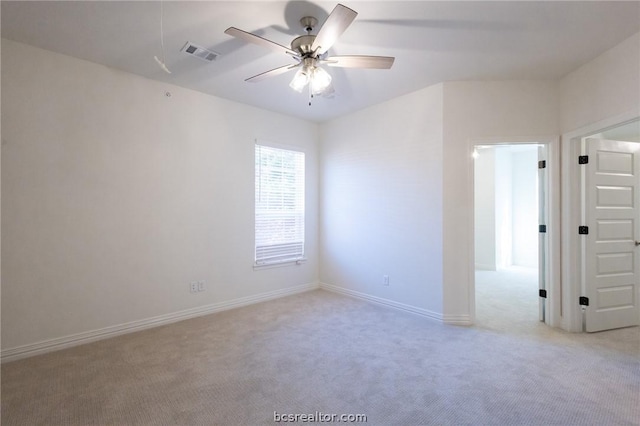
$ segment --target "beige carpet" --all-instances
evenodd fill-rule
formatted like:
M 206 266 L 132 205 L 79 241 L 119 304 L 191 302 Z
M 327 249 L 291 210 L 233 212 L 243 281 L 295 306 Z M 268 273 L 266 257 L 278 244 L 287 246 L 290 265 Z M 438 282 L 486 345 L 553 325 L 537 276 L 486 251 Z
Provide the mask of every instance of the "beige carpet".
M 478 327 L 499 332 L 507 332 L 511 334 L 544 334 L 550 336 L 551 329 L 538 321 L 539 316 L 538 299 L 538 271 L 535 269 L 519 267 L 513 267 L 497 271 L 476 271 L 476 320 Z
M 571 424 L 612 425 L 638 424 L 640 417 L 640 336 L 637 328 L 587 335 L 571 335 L 546 329 L 535 321 L 527 332 L 525 326 L 500 329 L 500 321 L 487 319 L 477 327 L 454 327 L 323 291 L 315 291 L 2 365 L 2 425 L 273 425 L 273 413 L 294 413 L 365 414 L 369 425 L 516 425 Z

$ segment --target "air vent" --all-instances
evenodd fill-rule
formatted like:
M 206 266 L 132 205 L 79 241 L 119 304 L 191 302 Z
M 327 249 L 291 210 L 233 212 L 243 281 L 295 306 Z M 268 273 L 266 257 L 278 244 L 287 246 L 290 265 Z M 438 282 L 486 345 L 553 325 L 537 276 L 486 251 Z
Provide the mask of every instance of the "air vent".
M 188 41 L 181 50 L 181 51 L 205 61 L 210 62 L 214 61 L 220 54 L 212 51 L 196 45 Z

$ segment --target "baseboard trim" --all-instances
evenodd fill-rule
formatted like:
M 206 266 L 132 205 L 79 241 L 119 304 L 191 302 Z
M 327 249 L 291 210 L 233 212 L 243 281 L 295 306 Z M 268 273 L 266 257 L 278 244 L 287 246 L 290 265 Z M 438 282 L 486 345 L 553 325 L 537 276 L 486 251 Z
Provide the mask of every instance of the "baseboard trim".
M 318 289 L 320 287 L 319 283 L 310 283 L 235 299 L 158 316 L 94 330 L 35 343 L 7 349 L 0 352 L 0 361 L 3 363 L 42 354 L 118 336 L 189 319 L 271 300 Z
M 496 266 L 491 264 L 477 263 L 475 263 L 475 268 L 476 270 L 489 271 L 496 271 Z
M 348 289 L 334 285 L 325 283 L 320 283 L 320 288 L 324 290 L 344 295 L 362 300 L 384 306 L 393 308 L 402 311 L 407 312 L 431 319 L 439 322 L 443 322 L 443 315 L 439 313 L 387 299 Z
M 470 315 L 443 315 L 443 322 L 448 325 L 469 326 L 473 325 Z

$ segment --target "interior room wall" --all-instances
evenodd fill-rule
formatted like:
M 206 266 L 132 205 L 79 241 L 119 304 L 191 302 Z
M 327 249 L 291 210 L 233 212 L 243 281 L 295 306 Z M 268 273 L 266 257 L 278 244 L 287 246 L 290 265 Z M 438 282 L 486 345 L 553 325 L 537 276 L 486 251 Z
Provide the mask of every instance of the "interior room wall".
M 2 337 L 3 350 L 180 312 L 250 300 L 298 289 L 318 286 L 318 159 L 317 155 L 318 125 L 217 98 L 7 40 L 2 40 Z M 306 152 L 306 247 L 308 262 L 298 265 L 253 271 L 254 142 L 256 138 L 288 144 Z M 189 293 L 189 281 L 205 280 L 206 292 Z
M 495 218 L 496 222 L 494 227 L 495 231 L 494 235 L 496 251 L 496 263 L 497 269 L 503 269 L 512 266 L 513 250 L 513 186 L 512 157 L 510 148 L 507 146 L 493 146 L 495 158 Z
M 496 188 L 495 181 L 495 150 L 490 148 L 486 149 L 479 148 L 476 152 L 478 153 L 474 163 L 474 206 L 475 212 L 474 216 L 475 250 L 475 268 L 481 270 L 490 270 L 494 271 L 497 269 L 496 260 L 496 211 L 495 207 L 496 201 L 495 192 Z
M 622 125 L 612 128 L 608 129 L 603 132 L 597 134 L 591 135 L 589 137 L 613 140 L 621 141 L 636 142 L 640 142 L 640 118 Z
M 563 133 L 569 132 L 590 124 L 626 113 L 634 110 L 640 117 L 640 32 L 631 37 L 565 76 L 560 82 L 561 128 Z
M 538 158 L 537 147 L 533 146 L 529 149 L 512 151 L 511 155 L 512 165 L 512 241 L 512 265 L 533 268 L 538 268 L 538 205 L 537 164 Z
M 579 190 L 580 186 L 577 166 L 573 159 L 577 152 L 577 146 L 570 139 L 584 132 L 597 132 L 603 129 L 640 116 L 640 32 L 639 32 L 562 78 L 559 83 L 560 92 L 562 143 L 562 208 L 563 232 L 562 255 L 562 308 L 563 312 L 562 327 L 569 331 L 582 331 L 582 315 L 579 309 L 571 302 L 581 295 L 575 280 L 581 273 L 579 242 L 570 231 L 576 226 L 581 213 Z
M 435 85 L 326 123 L 321 126 L 321 239 L 321 282 L 352 294 L 364 295 L 419 309 L 423 314 L 439 317 L 442 311 L 442 85 Z M 384 285 L 383 275 L 389 275 L 389 286 Z
M 559 81 L 446 82 L 442 84 L 443 186 L 443 271 L 443 319 L 448 323 L 469 324 L 472 320 L 472 306 L 470 266 L 471 244 L 467 226 L 474 220 L 468 216 L 474 212 L 470 205 L 473 196 L 469 192 L 469 175 L 472 147 L 478 140 L 496 138 L 503 140 L 528 137 L 535 143 L 537 137 L 551 137 L 561 132 L 594 120 L 606 118 L 638 107 L 640 91 L 631 89 L 638 87 L 640 76 L 638 69 L 639 60 L 638 35 L 627 40 Z M 356 114 L 341 119 L 343 125 L 338 127 L 350 136 L 364 131 L 373 124 L 386 121 L 383 113 L 370 120 L 357 119 L 349 132 L 349 120 L 360 115 Z M 321 279 L 331 278 L 329 265 L 324 275 L 324 266 L 330 256 L 334 256 L 333 266 L 338 264 L 340 258 L 333 244 L 322 239 L 323 253 Z M 329 133 L 330 137 L 322 137 L 323 144 L 334 136 L 348 146 L 352 140 L 363 140 L 358 136 L 343 137 Z M 359 275 L 356 271 L 348 275 L 350 265 L 345 263 L 341 268 L 345 279 Z M 377 283 L 380 271 L 375 268 L 375 274 L 364 281 Z M 338 157 L 338 153 L 322 157 L 323 164 Z M 322 179 L 325 188 L 332 182 L 340 184 L 339 180 Z M 355 287 L 362 289 L 368 286 L 361 280 Z M 405 118 L 398 115 L 397 120 L 401 124 Z M 597 101 L 602 97 L 606 98 L 600 105 Z M 329 210 L 322 206 L 323 215 Z M 401 98 L 391 102 L 403 102 Z M 323 219 L 323 230 L 327 225 Z M 615 70 L 619 66 L 625 70 Z
M 473 144 L 483 139 L 500 138 L 500 139 L 550 136 L 559 134 L 559 120 L 557 83 L 552 81 L 505 81 L 501 82 L 444 82 L 443 175 L 445 188 L 443 206 L 443 280 L 444 318 L 446 322 L 466 324 L 472 321 L 473 303 L 472 292 L 473 270 L 468 267 L 472 264 L 472 240 L 469 234 L 469 226 L 473 223 L 472 188 L 470 176 Z
M 509 145 L 495 145 L 476 150 L 479 156 L 474 160 L 475 258 L 476 269 L 485 270 L 497 270 L 514 266 L 537 267 L 537 147 L 533 146 L 521 147 Z
M 276 292 L 315 282 L 319 273 L 324 282 L 438 313 L 451 323 L 468 323 L 471 319 L 469 256 L 473 251 L 468 231 L 473 196 L 468 186 L 472 143 L 478 139 L 554 135 L 640 108 L 640 89 L 640 32 L 557 82 L 447 82 L 323 124 L 320 138 L 315 124 L 197 93 L 2 39 L 2 349 L 9 348 L 190 309 Z M 253 271 L 253 140 L 258 137 L 301 147 L 307 154 L 307 222 L 308 262 L 300 266 Z M 317 228 L 317 142 L 322 139 L 322 268 L 319 272 Z M 195 296 L 186 291 L 191 280 L 205 280 L 208 290 Z M 384 286 L 381 275 L 390 275 L 390 286 Z

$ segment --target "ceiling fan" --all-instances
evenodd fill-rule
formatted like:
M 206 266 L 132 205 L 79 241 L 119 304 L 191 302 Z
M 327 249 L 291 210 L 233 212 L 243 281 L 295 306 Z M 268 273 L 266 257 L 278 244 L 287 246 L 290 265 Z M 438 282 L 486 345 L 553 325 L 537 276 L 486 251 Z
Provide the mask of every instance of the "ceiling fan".
M 318 23 L 316 18 L 309 16 L 302 17 L 300 22 L 307 34 L 298 37 L 293 40 L 290 48 L 254 34 L 232 27 L 228 28 L 225 33 L 236 38 L 283 53 L 294 59 L 296 63 L 276 68 L 256 75 L 245 80 L 249 82 L 257 82 L 269 77 L 276 76 L 298 68 L 298 70 L 290 84 L 291 89 L 301 92 L 308 84 L 310 96 L 319 95 L 328 95 L 333 93 L 330 74 L 320 66 L 325 64 L 329 66 L 348 68 L 389 69 L 393 64 L 395 57 L 352 55 L 328 56 L 328 51 L 357 16 L 357 12 L 339 3 L 330 14 L 316 35 L 310 34 Z

